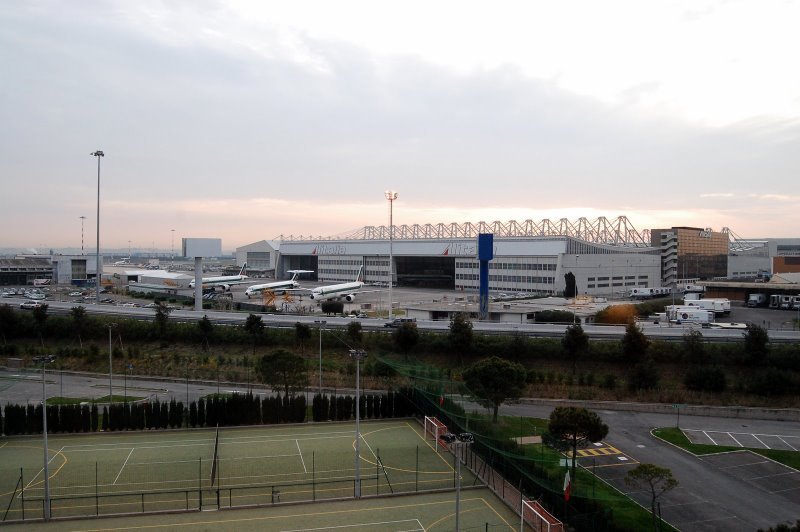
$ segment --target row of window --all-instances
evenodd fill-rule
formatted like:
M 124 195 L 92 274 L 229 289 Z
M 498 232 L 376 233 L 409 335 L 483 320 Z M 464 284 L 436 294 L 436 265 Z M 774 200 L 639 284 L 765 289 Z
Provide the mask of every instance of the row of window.
M 375 266 L 384 267 L 388 268 L 389 264 L 389 260 L 371 259 L 367 259 L 364 263 L 368 266 Z
M 608 288 L 609 286 L 608 282 L 604 283 L 594 284 L 588 284 L 586 288 Z M 637 286 L 635 282 L 616 283 L 612 283 L 614 287 L 633 286 Z M 641 282 L 637 285 L 641 287 L 646 287 L 648 283 L 641 283 Z
M 361 266 L 363 261 L 359 259 L 326 259 L 320 258 L 318 260 L 318 264 L 334 265 L 338 265 Z
M 558 265 L 554 264 L 523 264 L 515 263 L 489 262 L 489 270 L 515 270 L 538 271 L 556 271 Z M 460 261 L 456 261 L 456 268 L 465 269 L 479 269 L 479 263 L 475 261 L 466 262 Z
M 493 275 L 489 274 L 489 281 L 495 283 L 499 282 L 518 283 L 541 284 L 555 284 L 555 277 L 524 276 L 504 275 Z M 479 281 L 479 274 L 465 274 L 457 273 L 455 276 L 457 280 L 468 280 Z

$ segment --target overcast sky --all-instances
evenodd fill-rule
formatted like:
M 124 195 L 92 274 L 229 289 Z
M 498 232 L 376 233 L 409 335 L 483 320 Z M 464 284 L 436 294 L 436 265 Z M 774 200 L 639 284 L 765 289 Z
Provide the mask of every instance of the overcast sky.
M 79 247 L 84 215 L 86 246 L 94 248 L 98 167 L 90 152 L 101 149 L 101 247 L 170 248 L 172 236 L 221 237 L 224 250 L 277 235 L 333 235 L 388 222 L 387 188 L 399 191 L 393 215 L 395 224 L 627 216 L 637 229 L 681 225 L 731 229 L 743 237 L 800 236 L 800 70 L 798 66 L 800 3 L 767 0 L 725 1 L 393 2 L 307 1 L 69 1 L 5 0 L 0 3 L 0 225 L 0 246 Z

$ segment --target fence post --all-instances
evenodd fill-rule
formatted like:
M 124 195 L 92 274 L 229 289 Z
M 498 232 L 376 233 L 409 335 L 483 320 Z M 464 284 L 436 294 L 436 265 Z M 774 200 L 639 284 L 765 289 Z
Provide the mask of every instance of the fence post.
M 316 488 L 315 477 L 315 451 L 312 451 L 312 501 L 316 501 L 316 493 L 315 486 Z
M 96 460 L 95 467 L 95 488 L 96 510 L 96 515 L 99 516 L 99 492 L 98 469 L 98 463 Z
M 415 492 L 418 492 L 418 488 L 419 468 L 419 445 L 417 445 L 416 448 L 416 455 L 415 476 Z
M 203 498 L 202 491 L 202 457 L 198 457 L 198 507 L 199 511 L 202 511 L 202 502 Z

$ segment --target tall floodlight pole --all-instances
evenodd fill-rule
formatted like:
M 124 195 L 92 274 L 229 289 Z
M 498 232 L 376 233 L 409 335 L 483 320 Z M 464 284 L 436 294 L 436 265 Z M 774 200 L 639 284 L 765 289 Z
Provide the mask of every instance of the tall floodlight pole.
M 43 433 L 44 461 L 43 465 L 44 485 L 44 500 L 43 504 L 44 516 L 44 520 L 47 521 L 51 518 L 50 509 L 49 470 L 49 460 L 47 430 L 47 414 L 46 391 L 45 366 L 49 362 L 55 361 L 55 357 L 50 355 L 38 357 L 42 364 L 42 397 Z
M 365 350 L 350 349 L 349 356 L 356 361 L 357 366 L 356 377 L 356 411 L 355 454 L 355 481 L 354 498 L 360 498 L 361 494 L 360 459 L 360 361 L 366 358 L 367 354 Z
M 100 287 L 101 277 L 100 248 L 100 161 L 103 156 L 104 158 L 104 151 L 98 150 L 90 154 L 91 155 L 97 157 L 97 210 L 96 233 L 96 295 L 95 304 L 99 304 Z
M 171 229 L 171 260 L 175 261 L 174 260 L 174 255 L 175 257 L 174 250 L 174 243 L 175 229 Z
M 393 213 L 393 202 L 398 198 L 398 193 L 390 190 L 385 192 L 385 196 L 389 203 L 389 270 L 388 268 L 389 276 L 389 296 L 388 317 L 390 320 L 393 316 L 393 301 L 392 297 L 393 291 Z
M 456 476 L 457 480 L 456 489 L 456 499 L 455 518 L 456 522 L 455 527 L 456 532 L 460 531 L 460 502 L 461 480 L 461 465 L 464 449 L 473 443 L 474 439 L 473 434 L 465 432 L 457 435 L 457 441 L 452 444 L 455 448 L 454 456 L 457 463 L 457 469 Z
M 109 331 L 109 406 L 108 413 L 110 422 L 111 416 L 111 407 L 113 403 L 112 375 L 112 329 L 116 326 L 115 322 L 108 325 Z
M 80 216 L 81 222 L 81 255 L 84 255 L 84 221 L 86 218 L 86 216 Z
M 323 380 L 322 373 L 323 375 L 322 362 L 322 336 L 323 328 L 327 322 L 324 320 L 314 320 L 315 323 L 319 324 L 319 391 L 320 399 L 322 396 Z

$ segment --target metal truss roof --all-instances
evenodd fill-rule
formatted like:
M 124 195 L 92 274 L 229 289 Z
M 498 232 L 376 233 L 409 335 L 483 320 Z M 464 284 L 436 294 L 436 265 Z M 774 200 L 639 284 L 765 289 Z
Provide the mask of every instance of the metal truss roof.
M 609 245 L 633 247 L 651 247 L 649 230 L 637 231 L 624 215 L 611 220 L 603 216 L 591 221 L 583 217 L 574 221 L 564 218 L 557 220 L 544 219 L 540 221 L 527 220 L 520 222 L 513 220 L 506 222 L 476 222 L 400 225 L 394 227 L 393 240 L 476 238 L 479 233 L 491 233 L 500 238 L 561 237 L 570 237 L 592 243 Z M 366 226 L 354 231 L 330 237 L 279 236 L 275 240 L 292 241 L 315 240 L 389 240 L 389 227 L 384 226 Z

